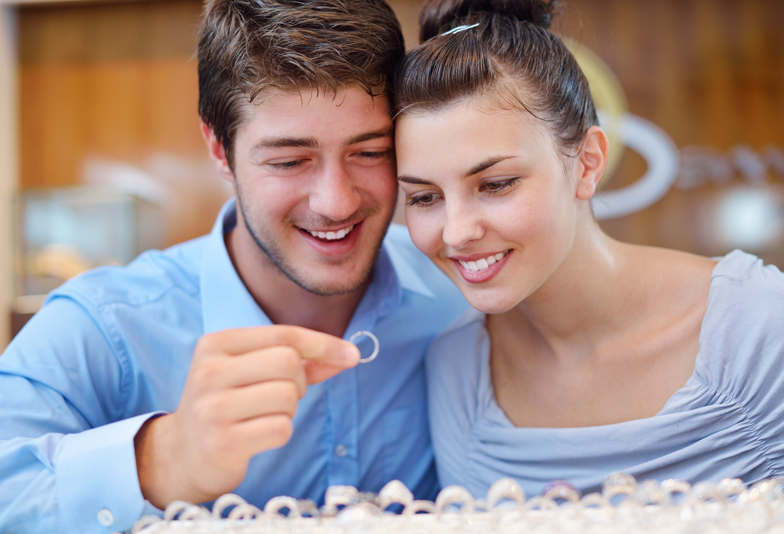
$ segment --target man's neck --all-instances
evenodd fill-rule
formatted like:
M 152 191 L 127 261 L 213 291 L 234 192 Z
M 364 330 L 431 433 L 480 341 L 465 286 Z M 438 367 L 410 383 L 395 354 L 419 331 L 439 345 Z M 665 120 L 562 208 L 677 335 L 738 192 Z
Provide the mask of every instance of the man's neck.
M 349 293 L 330 296 L 321 296 L 304 289 L 291 280 L 253 243 L 242 243 L 244 235 L 235 228 L 225 236 L 226 247 L 232 262 L 239 276 L 251 295 L 267 316 L 275 324 L 296 325 L 341 337 L 343 336 L 356 309 L 370 284 L 370 279 L 364 282 L 361 287 Z

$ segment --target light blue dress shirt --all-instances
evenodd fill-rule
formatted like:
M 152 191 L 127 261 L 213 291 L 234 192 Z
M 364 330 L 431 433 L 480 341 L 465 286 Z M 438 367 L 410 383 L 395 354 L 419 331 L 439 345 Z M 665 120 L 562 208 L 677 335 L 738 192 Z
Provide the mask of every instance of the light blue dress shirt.
M 757 258 L 736 250 L 722 259 L 713 270 L 707 313 L 701 326 L 700 347 L 693 374 L 654 417 L 608 425 L 578 428 L 515 428 L 495 400 L 489 365 L 490 343 L 483 314 L 471 310 L 435 340 L 427 358 L 431 429 L 439 479 L 442 485 L 463 484 L 477 497 L 484 497 L 490 485 L 502 476 L 517 479 L 529 496 L 539 494 L 547 483 L 555 479 L 568 480 L 584 492 L 600 490 L 603 479 L 613 471 L 625 471 L 640 479 L 681 479 L 692 482 L 740 477 L 749 484 L 768 477 L 784 477 L 784 276 L 775 266 L 766 266 Z
M 0 532 L 99 533 L 129 529 L 141 515 L 157 511 L 141 495 L 137 477 L 133 439 L 140 426 L 155 413 L 175 411 L 185 382 L 194 346 L 203 334 L 224 329 L 272 324 L 243 285 L 228 256 L 222 236 L 237 222 L 233 200 L 223 209 L 210 235 L 162 251 L 146 252 L 126 267 L 104 267 L 78 276 L 48 296 L 46 304 L 0 356 Z M 346 337 L 360 330 L 374 331 L 381 343 L 379 358 L 309 388 L 294 420 L 294 433 L 288 445 L 256 456 L 236 493 L 259 507 L 278 494 L 320 501 L 329 485 L 351 485 L 365 491 L 378 491 L 389 479 L 401 479 L 421 498 L 432 498 L 437 489 L 427 418 L 424 354 L 433 337 L 468 306 L 449 280 L 413 247 L 405 228 L 393 225 L 387 234 L 368 289 L 349 324 Z

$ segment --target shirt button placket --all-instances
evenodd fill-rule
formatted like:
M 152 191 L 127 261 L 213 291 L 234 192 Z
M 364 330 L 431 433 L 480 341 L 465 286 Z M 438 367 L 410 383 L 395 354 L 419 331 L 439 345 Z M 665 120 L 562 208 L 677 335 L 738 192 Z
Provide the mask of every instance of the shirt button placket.
M 331 433 L 334 440 L 331 446 L 331 456 L 327 476 L 327 485 L 344 485 L 357 486 L 360 480 L 359 467 L 356 455 L 359 424 L 358 413 L 358 393 L 356 369 L 350 369 L 330 379 L 329 388 L 329 410 L 333 427 Z

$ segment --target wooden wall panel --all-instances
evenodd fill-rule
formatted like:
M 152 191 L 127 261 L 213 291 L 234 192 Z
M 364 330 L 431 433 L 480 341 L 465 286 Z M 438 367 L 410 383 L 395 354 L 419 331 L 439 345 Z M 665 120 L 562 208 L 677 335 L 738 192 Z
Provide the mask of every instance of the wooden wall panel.
M 784 19 L 784 2 L 778 0 L 569 0 L 555 26 L 556 31 L 588 46 L 607 62 L 625 89 L 631 112 L 662 127 L 680 148 L 696 145 L 715 150 L 718 155 L 726 155 L 735 147 L 743 145 L 758 153 L 772 145 L 784 151 L 784 33 L 780 30 Z M 692 191 L 673 190 L 657 204 L 637 214 L 601 223 L 607 232 L 621 239 L 644 244 L 662 245 L 709 254 L 727 253 L 708 243 L 696 228 L 705 222 L 708 207 L 715 205 L 730 188 L 744 184 L 743 176 L 736 172 L 731 184 L 704 186 Z M 609 189 L 629 184 L 639 178 L 646 170 L 644 160 L 628 150 L 615 175 L 605 178 L 603 187 Z M 783 240 L 778 246 L 759 252 L 768 260 L 784 266 L 784 244 Z M 771 185 L 784 180 L 784 175 L 770 171 L 767 180 Z
M 193 57 L 201 1 L 195 0 L 162 0 L 106 4 L 52 5 L 19 9 L 21 185 L 26 186 L 77 184 L 85 158 L 95 155 L 132 163 L 142 161 L 149 153 L 163 153 L 200 163 L 206 158 L 198 130 L 196 72 Z M 626 92 L 630 111 L 662 127 L 680 148 L 696 145 L 713 149 L 720 155 L 741 144 L 759 152 L 770 144 L 784 149 L 784 2 L 777 0 L 565 0 L 563 13 L 556 19 L 555 30 L 588 46 L 610 66 Z M 664 245 L 704 253 L 723 253 L 708 247 L 695 229 L 702 213 L 697 208 L 721 196 L 727 185 L 708 186 L 692 191 L 674 190 L 656 205 L 635 215 L 601 223 L 612 236 L 639 243 Z M 627 150 L 616 173 L 606 179 L 603 187 L 610 189 L 632 183 L 646 171 L 644 159 Z M 417 39 L 416 17 L 422 0 L 390 0 L 402 23 L 408 45 Z M 202 232 L 210 218 L 203 213 L 195 221 L 184 221 L 194 231 L 177 231 L 178 239 Z M 779 181 L 778 175 L 770 175 L 769 182 Z M 738 174 L 733 183 L 743 183 Z
M 21 187 L 65 186 L 80 183 L 85 179 L 86 165 L 95 161 L 128 164 L 147 173 L 151 164 L 160 166 L 161 158 L 169 158 L 168 167 L 152 178 L 159 180 L 165 192 L 167 219 L 165 244 L 171 244 L 206 233 L 223 200 L 229 192 L 212 170 L 200 133 L 197 109 L 198 91 L 195 55 L 198 25 L 202 5 L 199 0 L 162 0 L 122 3 L 31 6 L 20 8 L 20 160 Z M 191 173 L 191 180 L 171 176 L 172 168 Z
M 13 230 L 12 201 L 17 182 L 18 141 L 16 131 L 18 113 L 16 103 L 17 75 L 16 63 L 17 57 L 16 31 L 17 23 L 16 11 L 12 6 L 0 5 L 0 354 L 4 350 L 11 337 L 11 327 L 9 318 L 13 296 Z
M 780 0 L 658 0 L 654 2 L 639 0 L 570 0 L 557 27 L 563 35 L 572 36 L 590 47 L 604 59 L 618 76 L 627 92 L 633 112 L 652 120 L 669 132 L 679 146 L 698 143 L 726 149 L 739 142 L 760 143 L 782 138 L 781 104 L 784 33 L 779 29 L 784 15 Z
M 184 157 L 204 157 L 204 148 L 198 129 L 196 64 L 193 60 L 201 2 L 189 0 L 96 5 L 25 7 L 20 10 L 21 185 L 25 187 L 79 184 L 82 162 L 90 154 L 134 162 L 153 152 L 165 152 Z

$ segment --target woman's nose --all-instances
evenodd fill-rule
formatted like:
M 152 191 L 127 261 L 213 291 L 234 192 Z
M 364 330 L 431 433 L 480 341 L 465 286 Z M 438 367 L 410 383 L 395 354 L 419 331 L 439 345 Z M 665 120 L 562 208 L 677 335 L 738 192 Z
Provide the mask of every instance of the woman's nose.
M 451 202 L 447 201 L 446 212 L 446 218 L 443 231 L 443 240 L 445 244 L 456 250 L 464 248 L 473 241 L 480 239 L 484 234 L 484 229 L 480 214 L 477 213 L 468 202 Z
M 361 204 L 361 194 L 355 187 L 350 175 L 340 162 L 325 164 L 322 171 L 316 176 L 316 183 L 309 196 L 309 206 L 312 211 L 320 215 L 335 221 L 341 221 L 347 219 L 358 210 Z

